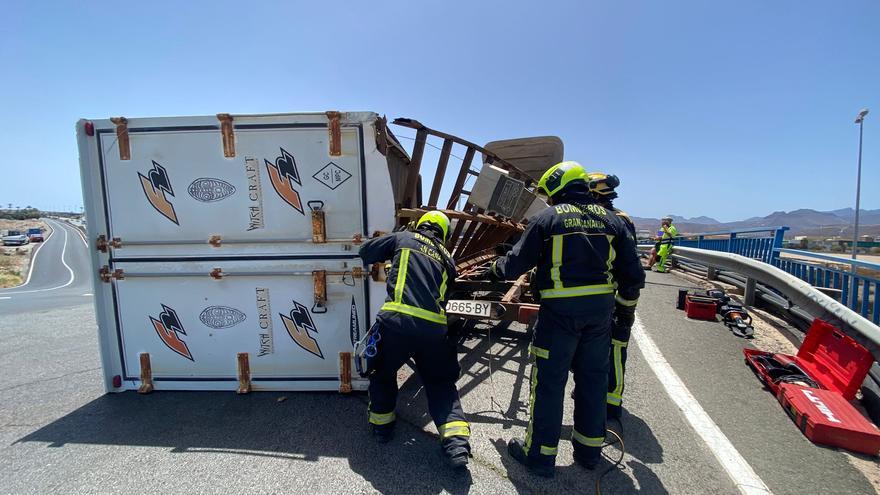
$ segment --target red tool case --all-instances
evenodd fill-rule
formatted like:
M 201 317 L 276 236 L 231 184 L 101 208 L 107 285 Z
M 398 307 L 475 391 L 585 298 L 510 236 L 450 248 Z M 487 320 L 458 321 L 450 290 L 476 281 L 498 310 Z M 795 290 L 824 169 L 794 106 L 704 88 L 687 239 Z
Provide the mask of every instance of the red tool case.
M 765 363 L 768 358 L 787 367 L 793 365 L 813 380 L 822 388 L 839 393 L 847 400 L 852 400 L 863 382 L 874 360 L 870 352 L 854 340 L 841 332 L 836 327 L 816 318 L 812 324 L 796 356 L 777 354 L 747 348 L 743 349 L 746 360 L 773 393 L 779 394 L 779 382 L 775 380 Z
M 850 403 L 837 393 L 827 390 L 803 387 L 795 384 L 783 383 L 780 387 L 778 399 L 784 409 L 807 438 L 816 443 L 845 449 L 871 455 L 880 455 L 880 430 L 861 415 Z
M 812 324 L 796 356 L 777 354 L 747 348 L 743 350 L 746 361 L 758 376 L 777 397 L 784 410 L 788 413 L 807 438 L 816 443 L 874 455 L 880 454 L 880 430 L 866 419 L 849 401 L 854 399 L 874 360 L 869 351 L 833 326 L 816 318 Z M 804 382 L 814 382 L 816 387 L 804 386 Z
M 707 297 L 693 296 L 695 295 L 688 294 L 685 298 L 685 309 L 687 317 L 695 319 L 707 320 L 716 321 L 717 305 L 715 300 Z

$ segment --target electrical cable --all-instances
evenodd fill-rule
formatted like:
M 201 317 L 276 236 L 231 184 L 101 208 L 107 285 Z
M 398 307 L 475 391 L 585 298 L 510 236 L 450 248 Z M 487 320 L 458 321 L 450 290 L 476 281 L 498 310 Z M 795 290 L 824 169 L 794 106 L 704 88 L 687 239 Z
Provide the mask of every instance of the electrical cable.
M 613 464 L 604 470 L 596 477 L 595 484 L 595 491 L 596 495 L 601 495 L 601 481 L 604 476 L 621 466 L 625 453 L 625 447 L 622 432 L 623 427 L 621 423 L 621 434 L 619 434 L 613 430 L 606 428 L 606 432 L 614 436 L 619 444 L 620 455 L 613 463 Z M 605 443 L 602 447 L 603 451 L 607 447 L 615 443 Z M 608 457 L 610 461 L 612 459 Z

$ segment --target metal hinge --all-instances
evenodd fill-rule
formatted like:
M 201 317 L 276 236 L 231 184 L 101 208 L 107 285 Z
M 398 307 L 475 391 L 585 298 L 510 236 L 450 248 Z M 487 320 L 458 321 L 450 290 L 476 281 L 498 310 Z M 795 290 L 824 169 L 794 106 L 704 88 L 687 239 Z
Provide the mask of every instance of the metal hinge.
M 233 117 L 227 113 L 221 113 L 216 115 L 220 122 L 223 148 L 224 150 L 224 156 L 227 158 L 231 158 L 236 156 L 233 126 Z
M 342 155 L 341 144 L 341 125 L 340 123 L 341 113 L 337 111 L 327 111 L 326 115 L 328 119 L 329 145 L 329 155 L 332 157 Z
M 316 270 L 312 272 L 313 282 L 314 303 L 311 311 L 314 313 L 325 313 L 328 311 L 326 306 L 327 302 L 327 289 L 326 270 Z
M 108 252 L 108 248 L 119 248 L 122 246 L 122 242 L 121 238 L 115 237 L 109 243 L 104 235 L 99 235 L 96 240 L 95 244 L 95 248 L 99 251 L 104 253 Z
M 224 275 L 221 268 L 218 267 L 213 269 L 212 270 L 208 275 L 216 280 L 221 280 L 224 276 Z
M 117 144 L 119 151 L 120 160 L 130 160 L 131 156 L 129 134 L 127 126 L 128 120 L 124 117 L 115 117 L 110 119 L 112 123 L 116 125 Z
M 324 203 L 325 202 L 318 200 L 307 202 L 311 212 L 313 243 L 326 243 L 326 231 L 325 212 L 323 211 Z
M 213 235 L 209 238 L 208 242 L 211 246 L 217 248 L 221 247 L 222 243 L 222 237 L 219 235 Z
M 122 269 L 116 269 L 111 272 L 109 266 L 105 265 L 99 269 L 99 276 L 102 282 L 109 283 L 111 279 L 122 280 L 124 279 L 124 273 Z

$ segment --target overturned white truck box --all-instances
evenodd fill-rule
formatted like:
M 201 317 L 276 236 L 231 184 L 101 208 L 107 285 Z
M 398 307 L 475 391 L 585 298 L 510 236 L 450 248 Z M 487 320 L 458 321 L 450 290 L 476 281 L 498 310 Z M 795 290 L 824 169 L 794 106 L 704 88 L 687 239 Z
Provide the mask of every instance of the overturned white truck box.
M 499 153 L 409 119 L 396 119 L 393 124 L 416 131 L 411 157 L 377 113 L 321 113 L 89 120 L 76 124 L 94 278 L 96 311 L 106 388 L 110 391 L 136 390 L 359 390 L 366 386 L 352 357 L 353 344 L 363 337 L 385 297 L 382 265 L 365 267 L 356 254 L 363 239 L 404 227 L 428 210 L 443 210 L 454 222 L 446 245 L 455 258 L 460 276 L 451 289 L 447 314 L 452 322 L 473 319 L 531 321 L 538 309 L 526 275 L 514 281 L 483 281 L 479 275 L 523 228 L 522 220 L 547 205 L 534 195 L 534 177 L 562 154 L 562 141 L 549 137 L 500 141 Z M 441 151 L 423 201 L 421 172 L 428 138 L 442 140 Z M 514 161 L 527 165 L 530 173 L 523 172 Z M 459 162 L 447 170 L 451 156 Z M 472 190 L 464 189 L 475 176 Z
M 370 279 L 356 253 L 362 239 L 394 228 L 395 208 L 388 158 L 377 150 L 376 114 L 327 112 L 303 114 L 83 120 L 77 124 L 82 178 L 94 276 L 95 298 L 106 390 L 344 390 L 365 388 L 365 382 L 352 372 L 351 345 L 366 331 L 384 298 L 384 284 Z

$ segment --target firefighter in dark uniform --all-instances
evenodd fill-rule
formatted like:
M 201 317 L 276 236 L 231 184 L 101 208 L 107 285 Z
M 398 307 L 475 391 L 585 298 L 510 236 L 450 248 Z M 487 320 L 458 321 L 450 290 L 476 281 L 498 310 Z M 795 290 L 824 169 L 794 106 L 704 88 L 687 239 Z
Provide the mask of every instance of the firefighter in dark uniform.
M 569 370 L 573 370 L 575 382 L 575 405 L 572 438 L 576 462 L 591 470 L 598 464 L 605 435 L 607 383 L 609 370 L 610 326 L 615 307 L 615 291 L 628 300 L 635 300 L 644 282 L 644 273 L 636 256 L 633 240 L 621 218 L 597 203 L 589 193 L 584 169 L 575 162 L 563 162 L 550 168 L 541 178 L 537 186 L 548 195 L 551 206 L 531 219 L 525 232 L 508 254 L 493 263 L 490 273 L 493 278 L 512 280 L 537 265 L 537 271 L 531 287 L 540 295 L 541 304 L 532 342 L 528 349 L 533 360 L 530 382 L 529 422 L 524 440 L 514 439 L 508 443 L 509 454 L 537 475 L 553 477 L 563 413 L 564 392 Z
M 376 325 L 370 330 L 380 332 L 376 355 L 368 360 L 369 384 L 369 418 L 375 438 L 382 444 L 391 440 L 395 424 L 395 409 L 398 390 L 397 371 L 413 357 L 427 397 L 429 411 L 440 434 L 442 447 L 452 467 L 466 467 L 470 453 L 470 426 L 463 413 L 456 384 L 460 371 L 455 343 L 447 337 L 447 321 L 444 309 L 447 291 L 457 275 L 454 263 L 444 244 L 448 236 L 450 220 L 443 213 L 434 211 L 425 214 L 417 222 L 415 232 L 401 231 L 366 241 L 358 252 L 366 264 L 392 260 L 387 280 L 388 297 L 378 313 Z
M 612 319 L 611 330 L 611 348 L 607 395 L 607 418 L 620 419 L 622 411 L 622 397 L 624 390 L 624 379 L 628 345 L 632 326 L 634 322 L 638 293 L 631 299 L 626 298 L 618 292 L 615 296 L 617 308 Z M 630 217 L 624 212 L 615 208 L 612 201 L 619 196 L 615 190 L 621 184 L 616 176 L 597 172 L 587 174 L 589 194 L 595 202 L 621 218 L 626 226 L 635 246 L 636 242 L 636 228 Z

